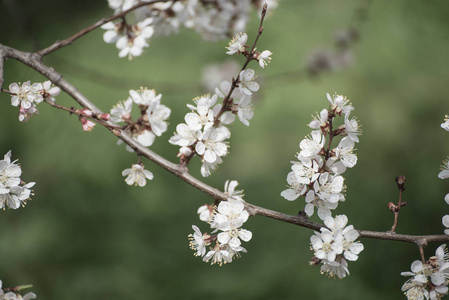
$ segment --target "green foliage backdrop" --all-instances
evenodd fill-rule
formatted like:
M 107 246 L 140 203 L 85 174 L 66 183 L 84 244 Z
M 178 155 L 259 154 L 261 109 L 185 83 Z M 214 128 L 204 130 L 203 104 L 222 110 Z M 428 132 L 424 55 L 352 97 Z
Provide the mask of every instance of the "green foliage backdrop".
M 245 227 L 253 232 L 253 238 L 246 246 L 248 253 L 232 264 L 221 267 L 204 264 L 188 247 L 187 237 L 194 223 L 207 230 L 197 217 L 196 208 L 212 200 L 148 161 L 144 163 L 156 177 L 143 188 L 129 187 L 124 183 L 121 171 L 136 162 L 136 157 L 126 151 L 107 130 L 99 127 L 88 133 L 83 132 L 77 118 L 41 104 L 40 115 L 24 125 L 17 120 L 18 109 L 10 105 L 10 97 L 2 92 L 0 96 L 0 156 L 12 149 L 14 159 L 20 158 L 24 181 L 37 181 L 34 198 L 24 209 L 0 211 L 0 274 L 5 286 L 31 283 L 39 299 L 199 299 L 210 297 L 216 299 L 329 299 L 330 293 L 333 299 L 400 299 L 404 277 L 400 276 L 419 255 L 417 247 L 411 244 L 363 239 L 365 247 L 358 261 L 349 265 L 351 276 L 341 280 L 328 279 L 319 274 L 319 268 L 307 265 L 312 253 L 309 249 L 310 230 L 260 217 L 251 217 Z M 334 29 L 345 29 L 362 1 L 348 0 L 284 1 L 265 24 L 259 48 L 273 51 L 272 63 L 263 70 L 253 65 L 262 82 L 250 128 L 237 123 L 231 128 L 230 152 L 216 173 L 204 181 L 221 189 L 228 178 L 238 180 L 248 202 L 295 215 L 305 205 L 302 199 L 289 203 L 280 196 L 299 142 L 309 131 L 310 115 L 327 105 L 326 92 L 347 95 L 356 109 L 354 113 L 363 125 L 363 136 L 357 150 L 359 164 L 346 173 L 347 201 L 339 205 L 336 213 L 345 213 L 356 228 L 382 231 L 391 228 L 393 217 L 386 204 L 397 199 L 394 177 L 404 174 L 407 178 L 405 197 L 408 204 L 399 216 L 398 232 L 413 234 L 442 233 L 441 217 L 449 211 L 442 197 L 449 191 L 449 182 L 437 179 L 440 164 L 449 154 L 449 134 L 439 127 L 449 109 L 447 90 L 449 78 L 449 34 L 448 3 L 444 1 L 372 1 L 367 20 L 360 27 L 361 39 L 353 49 L 356 59 L 353 67 L 311 79 L 301 76 L 305 56 L 317 48 L 331 46 Z M 169 130 L 150 148 L 175 162 L 177 149 L 166 142 L 189 109 L 184 105 L 204 92 L 199 83 L 204 65 L 226 60 L 226 40 L 214 44 L 202 41 L 195 33 L 183 29 L 179 35 L 156 38 L 142 56 L 131 62 L 118 58 L 116 49 L 102 41 L 103 30 L 98 30 L 44 59 L 104 111 L 128 96 L 128 90 L 146 86 L 163 94 L 162 103 L 172 109 Z M 70 35 L 110 13 L 106 1 L 17 1 L 25 17 L 19 18 L 26 26 L 21 31 L 6 9 L 0 9 L 0 42 L 24 50 L 32 51 Z M 12 59 L 5 63 L 5 88 L 12 82 L 43 81 L 43 77 Z M 250 40 L 254 38 L 259 21 L 254 14 L 247 30 Z M 56 101 L 66 106 L 76 105 L 67 95 L 62 94 Z M 189 168 L 199 178 L 199 162 L 193 162 Z M 428 257 L 440 244 L 431 244 L 425 250 Z

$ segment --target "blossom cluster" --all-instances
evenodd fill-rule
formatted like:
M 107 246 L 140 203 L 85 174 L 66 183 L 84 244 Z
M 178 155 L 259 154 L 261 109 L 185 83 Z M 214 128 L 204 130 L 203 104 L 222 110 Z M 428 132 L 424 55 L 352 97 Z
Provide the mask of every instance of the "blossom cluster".
M 316 207 L 318 216 L 322 221 L 331 215 L 331 210 L 337 208 L 339 202 L 345 201 L 344 193 L 345 189 L 343 174 L 347 168 L 353 168 L 357 162 L 357 156 L 353 153 L 355 144 L 359 142 L 358 137 L 361 133 L 360 126 L 356 118 L 350 118 L 350 113 L 354 109 L 346 98 L 340 95 L 331 96 L 326 94 L 331 106 L 327 109 L 323 109 L 308 125 L 313 130 L 310 135 L 301 141 L 299 145 L 300 151 L 297 155 L 298 161 L 292 161 L 291 172 L 286 176 L 289 187 L 280 194 L 289 201 L 294 201 L 300 196 L 305 197 L 306 205 L 304 211 L 309 216 L 313 216 Z M 335 118 L 343 115 L 345 121 L 338 127 L 334 124 Z M 342 137 L 337 147 L 332 148 L 331 144 L 338 135 Z
M 356 261 L 360 252 L 364 249 L 363 244 L 355 240 L 360 236 L 358 232 L 352 225 L 346 226 L 348 220 L 345 215 L 338 215 L 334 218 L 328 216 L 324 219 L 324 223 L 328 228 L 323 227 L 310 238 L 312 248 L 315 256 L 312 260 L 312 264 L 317 264 L 322 263 L 321 269 L 321 273 L 325 273 L 330 277 L 336 277 L 343 278 L 347 275 L 349 275 L 348 265 L 347 261 Z
M 4 209 L 7 207 L 14 209 L 18 209 L 21 205 L 24 206 L 29 199 L 32 194 L 32 190 L 29 189 L 34 186 L 35 182 L 26 183 L 22 181 L 20 177 L 22 172 L 21 168 L 16 162 L 18 161 L 11 161 L 11 150 L 8 153 L 4 155 L 4 159 L 0 161 L 0 209 Z
M 210 234 L 206 233 L 203 234 L 197 226 L 192 226 L 194 233 L 189 235 L 190 244 L 190 248 L 195 251 L 195 256 L 201 256 L 204 261 L 220 265 L 232 262 L 233 259 L 240 257 L 240 252 L 247 252 L 245 248 L 241 246 L 241 240 L 248 242 L 252 237 L 252 232 L 240 227 L 247 221 L 249 214 L 245 209 L 245 203 L 242 197 L 242 191 L 235 191 L 238 181 L 226 181 L 225 186 L 225 193 L 230 197 L 225 201 L 221 201 L 218 206 L 208 205 L 203 205 L 198 210 L 200 220 L 209 223 L 211 228 L 215 230 Z M 209 246 L 209 251 L 206 250 Z
M 30 81 L 22 83 L 13 83 L 9 85 L 9 90 L 12 96 L 11 101 L 12 106 L 19 106 L 19 122 L 27 122 L 32 116 L 40 114 L 37 108 L 38 104 L 45 100 L 53 103 L 55 101 L 55 97 L 59 95 L 60 91 L 59 87 L 52 86 L 51 81 L 46 81 L 42 83 L 35 83 L 31 84 Z
M 252 95 L 259 90 L 259 84 L 253 80 L 256 78 L 254 69 L 247 69 L 241 71 L 233 82 L 226 81 L 222 81 L 213 94 L 207 94 L 193 99 L 195 105 L 187 104 L 191 111 L 184 116 L 185 123 L 181 123 L 177 125 L 175 134 L 170 138 L 169 142 L 174 145 L 180 146 L 179 155 L 181 161 L 188 162 L 193 155 L 197 155 L 202 159 L 201 173 L 204 178 L 208 176 L 223 162 L 222 157 L 228 153 L 228 148 L 227 141 L 231 135 L 230 130 L 224 125 L 229 125 L 233 123 L 237 114 L 240 121 L 247 126 L 254 115 L 252 101 Z M 221 103 L 216 102 L 220 99 Z M 234 40 L 241 36 L 239 35 Z
M 129 90 L 129 97 L 124 101 L 120 102 L 110 110 L 111 121 L 118 123 L 125 123 L 123 129 L 130 134 L 132 138 L 146 147 L 151 146 L 155 140 L 156 136 L 161 136 L 167 129 L 168 124 L 166 120 L 170 117 L 171 111 L 167 106 L 161 104 L 161 94 L 156 94 L 155 90 L 151 90 L 146 88 L 141 88 L 137 90 Z M 122 175 L 127 177 L 124 181 L 129 185 L 138 185 L 142 187 L 146 184 L 146 179 L 152 180 L 153 174 L 149 171 L 144 169 L 143 164 L 133 164 L 132 168 L 123 170 Z M 137 105 L 140 112 L 139 118 L 134 121 L 132 115 L 133 104 Z M 127 145 L 126 148 L 129 152 L 135 151 Z M 119 139 L 118 144 L 123 143 Z
M 38 297 L 33 292 L 29 292 L 22 296 L 18 292 L 12 291 L 7 291 L 11 289 L 3 289 L 3 284 L 1 280 L 0 281 L 0 300 L 26 300 L 35 299 Z M 19 290 L 22 287 L 30 287 L 28 286 L 19 286 Z
M 402 272 L 401 276 L 413 276 L 406 281 L 402 287 L 402 289 L 408 300 L 418 300 L 429 299 L 434 300 L 441 299 L 444 295 L 448 294 L 449 272 L 449 254 L 448 256 L 446 245 L 444 244 L 437 248 L 435 255 L 431 257 L 425 262 L 417 260 L 411 264 L 411 272 Z
M 244 30 L 252 8 L 261 9 L 265 1 L 237 0 L 204 1 L 196 0 L 184 0 L 182 1 L 163 1 L 146 5 L 134 10 L 136 24 L 130 25 L 124 20 L 116 23 L 110 22 L 101 27 L 106 30 L 102 39 L 107 43 L 114 43 L 120 51 L 118 56 L 131 58 L 142 54 L 144 48 L 149 46 L 149 40 L 154 36 L 165 36 L 178 32 L 181 26 L 194 30 L 200 34 L 203 39 L 210 41 L 217 41 Z M 116 13 L 122 12 L 139 3 L 139 0 L 108 0 L 109 6 Z M 270 9 L 277 7 L 277 0 L 269 0 Z

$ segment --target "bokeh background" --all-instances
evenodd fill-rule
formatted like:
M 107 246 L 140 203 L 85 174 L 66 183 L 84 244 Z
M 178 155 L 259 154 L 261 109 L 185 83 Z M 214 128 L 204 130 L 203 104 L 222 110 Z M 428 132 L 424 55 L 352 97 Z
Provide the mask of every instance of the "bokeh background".
M 137 161 L 135 156 L 116 144 L 116 138 L 100 126 L 89 133 L 83 132 L 77 118 L 43 104 L 39 106 L 40 114 L 24 125 L 17 120 L 18 108 L 10 106 L 10 97 L 3 92 L 0 96 L 0 156 L 12 149 L 13 159 L 20 159 L 24 181 L 36 181 L 35 195 L 24 209 L 0 211 L 0 275 L 4 286 L 31 283 L 39 299 L 298 299 L 405 299 L 400 289 L 405 279 L 400 272 L 409 270 L 412 261 L 419 258 L 418 248 L 413 244 L 363 239 L 365 247 L 358 261 L 349 263 L 351 275 L 342 280 L 326 278 L 307 263 L 313 254 L 309 249 L 310 230 L 261 217 L 251 217 L 244 227 L 253 232 L 253 239 L 244 245 L 249 252 L 231 264 L 221 267 L 204 264 L 188 247 L 187 237 L 194 223 L 204 231 L 209 227 L 197 219 L 196 208 L 212 200 L 147 160 L 144 164 L 156 177 L 143 188 L 126 186 L 120 173 Z M 309 131 L 310 116 L 328 105 L 325 94 L 337 92 L 351 98 L 357 116 L 363 126 L 363 134 L 357 147 L 358 165 L 346 172 L 347 200 L 334 213 L 345 213 L 356 228 L 383 231 L 391 229 L 393 214 L 386 209 L 388 201 L 397 201 L 396 175 L 405 175 L 407 179 L 404 199 L 409 204 L 401 211 L 397 232 L 412 234 L 444 233 L 441 219 L 449 210 L 443 199 L 449 188 L 449 182 L 437 179 L 440 165 L 449 154 L 449 134 L 440 128 L 445 114 L 449 112 L 448 90 L 449 72 L 449 3 L 444 1 L 348 1 L 284 1 L 266 23 L 258 48 L 273 51 L 272 63 L 263 70 L 253 64 L 261 82 L 251 126 L 247 127 L 238 122 L 231 128 L 230 152 L 216 173 L 203 181 L 220 189 L 228 178 L 238 180 L 248 202 L 294 215 L 305 206 L 302 198 L 290 203 L 280 196 L 299 142 Z M 127 97 L 129 89 L 147 86 L 163 94 L 162 103 L 172 108 L 169 129 L 150 149 L 175 162 L 178 149 L 166 142 L 189 109 L 184 105 L 205 92 L 201 85 L 202 70 L 207 65 L 228 60 L 225 50 L 228 41 L 205 43 L 196 33 L 183 29 L 178 35 L 155 38 L 143 56 L 131 61 L 118 58 L 117 48 L 102 41 L 103 30 L 96 30 L 69 46 L 46 57 L 45 62 L 55 68 L 104 111 Z M 64 38 L 112 13 L 104 1 L 25 1 L 3 0 L 0 12 L 0 43 L 32 52 Z M 313 77 L 306 76 L 303 70 L 309 56 L 317 49 L 334 49 L 334 32 L 352 25 L 358 28 L 361 38 L 352 46 L 353 62 L 345 68 Z M 45 81 L 41 75 L 13 60 L 5 63 L 5 88 L 12 82 Z M 257 29 L 258 19 L 254 12 L 247 31 L 252 40 Z M 62 93 L 56 100 L 67 107 L 77 103 Z M 200 178 L 199 163 L 195 158 L 190 167 L 191 173 Z M 431 244 L 424 251 L 430 257 L 440 244 Z M 366 19 L 355 17 L 361 9 L 366 12 Z M 240 64 L 242 58 L 232 57 Z

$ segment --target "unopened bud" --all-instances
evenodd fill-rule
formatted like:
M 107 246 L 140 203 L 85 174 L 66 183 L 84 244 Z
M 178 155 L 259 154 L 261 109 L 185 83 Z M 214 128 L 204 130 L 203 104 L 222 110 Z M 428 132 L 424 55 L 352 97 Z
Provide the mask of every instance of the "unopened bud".
M 398 210 L 398 206 L 391 202 L 389 202 L 388 205 L 389 210 L 393 212 L 397 212 Z
M 119 136 L 121 135 L 121 130 L 117 129 L 113 129 L 112 132 L 114 135 Z
M 320 259 L 316 257 L 312 257 L 310 261 L 309 260 L 309 265 L 319 265 L 317 264 L 321 263 L 321 259 Z
M 395 180 L 397 183 L 398 189 L 402 191 L 405 191 L 405 186 L 404 188 L 405 182 L 405 176 L 401 175 L 401 176 L 396 177 Z
M 80 118 L 81 124 L 82 122 L 82 127 L 84 131 L 88 132 L 92 131 L 92 130 L 96 124 L 95 123 L 91 121 L 86 119 L 87 118 Z
M 403 201 L 405 202 L 401 202 L 401 207 L 408 205 L 407 204 L 407 202 Z
M 98 115 L 98 119 L 106 121 L 109 121 L 110 117 L 110 114 L 106 113 L 102 113 Z
M 90 116 L 92 116 L 92 111 L 88 109 L 84 109 L 80 110 L 78 109 L 74 112 L 81 115 Z

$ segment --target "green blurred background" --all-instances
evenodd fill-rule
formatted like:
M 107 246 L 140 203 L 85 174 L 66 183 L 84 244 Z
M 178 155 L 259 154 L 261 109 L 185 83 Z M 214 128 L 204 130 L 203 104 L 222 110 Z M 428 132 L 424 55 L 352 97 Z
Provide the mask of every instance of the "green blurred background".
M 23 124 L 17 120 L 18 108 L 10 106 L 10 97 L 2 92 L 0 99 L 0 156 L 11 149 L 13 159 L 20 159 L 24 181 L 36 181 L 35 195 L 24 209 L 0 211 L 0 275 L 4 286 L 32 283 L 39 299 L 231 299 L 405 299 L 400 289 L 405 279 L 400 272 L 409 270 L 412 261 L 419 258 L 418 248 L 413 244 L 363 239 L 365 247 L 358 261 L 349 263 L 351 275 L 343 280 L 329 279 L 319 273 L 319 268 L 309 266 L 308 261 L 313 254 L 309 249 L 310 230 L 260 217 L 251 217 L 244 227 L 253 232 L 253 239 L 244 245 L 249 252 L 231 264 L 221 267 L 204 264 L 188 247 L 187 237 L 194 223 L 206 232 L 208 226 L 197 219 L 196 208 L 212 200 L 147 160 L 144 165 L 156 176 L 144 189 L 125 185 L 121 172 L 136 162 L 135 156 L 116 144 L 115 137 L 99 126 L 89 133 L 83 132 L 77 118 L 42 104 L 39 116 Z M 393 216 L 387 209 L 388 201 L 397 201 L 396 175 L 405 175 L 407 179 L 404 200 L 409 203 L 400 214 L 397 232 L 412 234 L 443 233 L 441 217 L 449 212 L 443 198 L 449 190 L 449 182 L 437 179 L 439 167 L 449 154 L 449 134 L 439 127 L 448 111 L 447 89 L 449 78 L 449 3 L 445 1 L 372 1 L 365 22 L 359 23 L 360 39 L 352 49 L 356 60 L 350 68 L 313 78 L 303 77 L 304 58 L 315 49 L 332 47 L 334 31 L 353 24 L 353 13 L 368 2 L 352 0 L 284 1 L 265 24 L 258 48 L 273 51 L 272 63 L 263 70 L 253 65 L 262 82 L 250 128 L 238 122 L 231 129 L 230 152 L 216 173 L 203 181 L 221 190 L 227 178 L 238 180 L 248 202 L 294 215 L 305 206 L 303 198 L 291 203 L 280 197 L 299 142 L 309 131 L 310 115 L 328 105 L 325 94 L 337 92 L 351 99 L 357 116 L 363 126 L 363 134 L 357 147 L 358 165 L 346 172 L 347 199 L 334 213 L 345 213 L 356 228 L 383 231 L 391 228 Z M 203 66 L 229 59 L 225 52 L 226 41 L 206 43 L 193 31 L 183 30 L 177 35 L 155 38 L 143 56 L 130 61 L 118 58 L 117 48 L 102 41 L 103 30 L 97 30 L 44 59 L 104 111 L 127 97 L 129 89 L 147 86 L 163 94 L 162 102 L 172 109 L 169 130 L 150 148 L 174 162 L 177 148 L 166 142 L 188 111 L 185 104 L 205 92 L 199 83 Z M 67 37 L 111 13 L 105 1 L 10 1 L 3 1 L 0 11 L 0 43 L 31 52 Z M 5 89 L 12 82 L 45 81 L 41 75 L 13 60 L 5 63 Z M 259 22 L 254 13 L 247 29 L 251 41 Z M 62 93 L 56 102 L 66 106 L 77 104 Z M 195 159 L 190 168 L 193 175 L 199 177 L 199 162 Z M 5 7 L 9 2 L 21 8 L 12 16 Z M 427 256 L 432 255 L 439 244 L 431 244 L 425 250 Z

